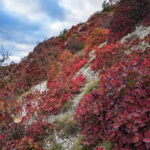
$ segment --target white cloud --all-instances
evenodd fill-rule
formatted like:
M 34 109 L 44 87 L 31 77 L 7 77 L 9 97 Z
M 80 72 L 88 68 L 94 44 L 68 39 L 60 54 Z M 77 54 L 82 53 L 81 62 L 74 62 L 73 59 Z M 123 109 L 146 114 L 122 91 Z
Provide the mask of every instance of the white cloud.
M 6 62 L 8 63 L 12 62 L 12 61 L 17 63 L 22 59 L 20 57 L 16 56 L 10 56 L 8 61 Z
M 39 0 L 2 0 L 3 8 L 6 12 L 13 16 L 23 20 L 25 20 L 30 23 L 36 24 L 41 27 L 39 31 L 38 31 L 42 36 L 52 36 L 57 35 L 62 28 L 63 27 L 62 23 L 61 23 L 54 18 L 50 18 L 52 17 L 47 14 L 47 13 L 42 10 L 40 4 Z M 46 37 L 42 37 L 44 38 Z
M 45 19 L 49 17 L 45 12 L 41 11 L 40 6 L 38 2 L 38 0 L 3 0 L 4 9 L 12 15 L 14 16 L 22 18 L 22 19 L 27 19 L 27 21 L 34 22 L 39 22 L 42 20 L 40 19 Z M 21 17 L 26 17 L 24 18 Z
M 32 45 L 21 43 L 13 43 L 13 45 L 15 45 L 17 49 L 19 49 L 25 51 L 31 51 L 33 49 L 34 45 Z
M 75 24 L 79 23 L 80 22 L 86 21 L 91 14 L 101 9 L 101 7 L 103 0 L 95 0 L 93 3 L 93 0 L 58 0 L 58 4 L 64 9 L 66 15 L 63 21 L 56 20 L 55 18 L 51 18 L 47 13 L 42 10 L 40 5 L 39 0 L 3 0 L 4 9 L 12 15 L 16 16 L 31 22 L 40 24 L 41 26 L 41 33 L 44 34 L 46 33 L 53 36 L 54 35 L 58 34 L 59 32 L 65 28 L 68 28 Z M 49 0 L 49 4 L 51 4 L 50 2 Z
M 9 50 L 7 51 L 11 54 L 9 55 L 16 56 L 17 58 L 19 57 L 20 59 L 24 57 L 30 52 L 32 51 L 35 45 L 34 44 L 20 43 L 15 42 L 2 39 L 0 39 L 0 44 L 7 50 Z M 11 59 L 15 57 L 10 57 L 10 59 Z
M 32 51 L 35 45 L 28 44 L 24 43 L 19 43 L 5 40 L 4 42 L 4 40 L 1 42 L 3 47 L 7 50 L 8 50 L 9 56 L 10 54 L 9 58 L 6 63 L 8 64 L 12 62 L 12 61 L 16 63 L 20 62 L 20 60 L 24 57 L 28 55 L 28 53 Z
M 19 43 L 5 40 L 4 42 L 4 40 L 0 43 L 2 43 L 2 45 L 8 49 L 10 48 L 11 49 L 12 47 L 13 51 L 16 47 L 16 50 L 25 51 L 29 52 L 29 51 L 33 50 L 34 46 L 34 45 L 23 43 Z
M 67 12 L 67 20 L 75 23 L 82 21 L 86 21 L 91 14 L 97 11 L 101 10 L 101 6 L 103 2 L 103 0 L 94 0 L 96 1 L 90 0 L 68 0 L 70 1 L 66 0 L 60 0 L 59 2 L 60 6 L 62 6 Z

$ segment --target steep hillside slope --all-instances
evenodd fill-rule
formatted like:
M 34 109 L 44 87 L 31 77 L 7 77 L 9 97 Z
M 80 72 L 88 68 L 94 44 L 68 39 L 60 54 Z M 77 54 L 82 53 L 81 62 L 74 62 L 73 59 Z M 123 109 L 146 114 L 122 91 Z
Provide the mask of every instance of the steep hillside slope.
M 65 30 L 57 37 L 53 37 L 38 44 L 32 52 L 18 64 L 13 64 L 1 68 L 0 81 L 0 149 L 5 150 L 28 150 L 32 149 L 41 150 L 131 150 L 146 150 L 150 149 L 150 98 L 149 92 L 150 78 L 150 4 L 149 0 L 142 1 L 138 0 L 122 0 L 114 5 L 109 5 L 105 6 L 104 11 L 93 14 L 85 23 L 81 23 L 72 27 L 69 31 Z

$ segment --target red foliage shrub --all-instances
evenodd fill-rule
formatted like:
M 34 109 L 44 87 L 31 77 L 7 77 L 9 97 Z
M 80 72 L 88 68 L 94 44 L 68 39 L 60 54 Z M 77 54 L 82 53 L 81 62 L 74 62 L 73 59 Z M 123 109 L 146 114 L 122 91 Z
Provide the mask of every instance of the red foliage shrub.
M 76 72 L 87 63 L 88 59 L 84 56 L 80 56 L 72 55 L 69 51 L 65 50 L 60 56 L 57 61 L 53 61 L 51 66 L 50 68 L 50 72 L 48 72 L 48 88 L 49 86 L 49 82 L 50 84 L 53 79 L 54 81 L 57 75 L 57 73 L 62 74 L 63 74 L 63 76 L 69 77 L 69 75 L 71 79 L 75 73 Z
M 88 31 L 90 31 L 94 29 L 95 28 L 99 28 L 100 27 L 104 28 L 109 29 L 110 25 L 111 17 L 112 19 L 112 14 L 110 13 L 106 13 L 108 12 L 104 13 L 106 12 L 97 12 L 91 16 L 88 20 L 87 22 L 88 24 L 87 23 L 88 27 Z
M 109 35 L 109 42 L 113 42 L 117 41 L 125 35 L 132 31 L 137 24 L 140 23 L 146 26 L 150 25 L 149 16 L 150 9 L 149 0 L 122 0 L 112 8 L 112 12 L 106 13 L 96 13 L 89 19 L 87 23 L 77 25 L 72 27 L 72 29 L 63 35 L 61 40 L 60 37 L 52 38 L 39 44 L 29 56 L 25 58 L 18 64 L 2 67 L 0 74 L 1 77 L 0 82 L 0 149 L 4 149 L 8 150 L 13 149 L 40 149 L 36 144 L 37 141 L 42 139 L 46 135 L 45 132 L 48 128 L 50 134 L 53 129 L 51 124 L 45 123 L 50 115 L 54 115 L 59 113 L 67 101 L 72 99 L 73 95 L 78 93 L 85 81 L 85 77 L 81 74 L 75 77 L 76 72 L 88 62 L 87 57 L 79 53 L 80 56 L 74 54 L 75 52 L 84 48 L 84 43 L 86 52 L 96 48 L 96 57 L 91 68 L 99 71 L 101 75 L 99 90 L 95 90 L 90 93 L 81 101 L 75 117 L 85 137 L 85 143 L 93 145 L 98 142 L 106 139 L 116 143 L 114 150 L 141 150 L 150 149 L 150 111 L 149 102 L 150 104 L 149 93 L 150 57 L 148 53 L 150 49 L 148 47 L 144 53 L 136 52 L 128 56 L 123 52 L 139 45 L 143 41 L 129 39 L 124 45 L 120 44 L 109 44 L 101 48 L 97 48 L 101 43 L 106 42 Z M 34 85 L 39 83 L 48 78 L 47 86 L 49 90 L 42 93 L 38 91 L 23 98 L 24 105 L 23 106 L 25 117 L 15 117 L 19 110 L 19 103 L 15 99 Z M 149 35 L 143 40 L 150 44 Z M 99 147 L 95 150 L 103 150 L 103 148 Z M 113 20 L 111 15 L 114 15 Z M 111 25 L 111 32 L 109 30 Z M 70 51 L 64 49 L 68 48 Z
M 144 20 L 143 25 L 146 26 L 150 26 L 150 12 L 149 12 L 147 16 Z M 150 10 L 150 8 L 148 9 Z
M 47 124 L 47 123 L 42 121 L 42 120 L 36 122 L 35 123 L 34 121 L 32 125 L 30 125 L 25 128 L 25 132 L 26 136 L 28 136 L 30 138 L 34 139 L 35 141 L 39 140 L 39 139 L 44 137 L 45 131 L 47 129 L 51 128 L 52 131 L 52 125 L 51 124 Z
M 73 69 L 71 73 L 71 75 L 73 75 L 81 68 L 88 62 L 88 59 L 84 58 L 80 60 L 79 61 L 78 63 L 74 64 Z
M 5 128 L 4 126 L 0 131 L 1 135 L 0 133 L 1 140 L 0 143 L 0 148 L 5 145 L 7 147 L 11 149 L 14 145 L 15 147 L 16 142 L 18 142 L 18 140 L 24 136 L 24 130 L 22 125 L 17 125 L 19 124 L 10 123 L 12 124 L 8 124 Z
M 103 148 L 96 148 L 96 150 L 106 150 Z
M 85 50 L 88 51 L 90 51 L 93 47 L 93 49 L 98 46 L 102 43 L 106 41 L 109 34 L 109 30 L 107 29 L 99 28 L 96 28 L 92 29 L 92 30 L 86 42 L 86 45 Z
M 36 149 L 38 147 L 35 143 L 39 140 L 43 139 L 45 137 L 45 133 L 46 129 L 49 133 L 53 132 L 53 126 L 50 124 L 48 124 L 40 120 L 40 121 L 35 122 L 31 125 L 26 126 L 21 124 L 10 123 L 8 126 L 1 129 L 0 130 L 1 134 L 0 135 L 0 148 L 3 149 L 3 148 L 7 150 L 14 149 L 20 149 L 26 150 L 33 147 Z M 40 150 L 40 148 L 38 149 Z
M 35 120 L 37 116 L 35 114 L 37 111 L 38 115 L 46 115 L 44 116 L 58 114 L 65 103 L 67 101 L 71 99 L 72 95 L 78 92 L 80 88 L 81 87 L 82 87 L 85 81 L 85 78 L 81 74 L 75 78 L 74 75 L 81 67 L 87 63 L 87 59 L 85 57 L 81 56 L 72 56 L 72 54 L 68 51 L 64 51 L 64 52 L 59 58 L 57 62 L 54 60 L 52 64 L 53 67 L 51 69 L 52 72 L 49 72 L 48 77 L 48 83 L 47 83 L 49 90 L 50 91 L 44 92 L 41 94 L 38 92 L 36 92 L 27 96 L 25 102 L 27 114 L 26 120 L 30 120 L 33 116 Z
M 126 0 L 118 3 L 112 20 L 111 25 L 111 30 L 110 35 L 108 41 L 111 42 L 115 42 L 122 38 L 124 36 L 131 32 L 135 29 L 135 25 L 141 21 L 149 12 L 149 0 L 142 1 L 140 0 Z
M 81 36 L 80 36 L 78 32 L 72 32 L 72 34 L 68 39 L 65 44 L 66 49 L 70 50 L 72 53 L 76 53 L 78 51 L 82 50 L 84 47 L 84 40 L 83 42 L 84 38 Z
M 143 53 L 137 52 L 133 53 L 126 58 L 123 62 L 117 63 L 108 68 L 105 73 L 101 75 L 100 85 L 99 83 L 100 90 L 96 90 L 88 94 L 81 102 L 77 110 L 76 119 L 79 125 L 82 130 L 82 133 L 85 137 L 85 144 L 92 144 L 96 143 L 101 140 L 108 140 L 112 141 L 116 144 L 114 150 L 126 149 L 133 150 L 145 150 L 150 148 L 149 132 L 150 122 L 150 109 L 149 102 L 150 104 L 149 95 L 150 91 L 149 90 L 150 81 L 149 74 L 150 76 L 149 64 L 148 60 L 149 60 L 148 50 Z
M 63 74 L 59 74 L 55 80 L 53 82 L 49 83 L 49 92 L 45 93 L 42 94 L 39 101 L 40 102 L 39 105 L 40 113 L 47 115 L 58 114 L 66 101 L 70 100 L 72 95 L 78 92 L 80 88 L 84 83 L 85 82 L 85 78 L 81 75 L 80 75 L 74 79 L 73 79 L 68 76 L 68 77 Z
M 39 118 L 40 116 L 45 118 L 42 119 L 46 119 L 47 116 L 58 114 L 61 110 L 66 101 L 70 100 L 73 95 L 74 94 L 78 92 L 79 90 L 83 85 L 85 81 L 85 78 L 81 74 L 76 77 L 74 75 L 80 68 L 86 64 L 88 60 L 87 60 L 85 56 L 79 56 L 73 55 L 68 51 L 66 50 L 58 57 L 57 62 L 55 59 L 51 60 L 51 70 L 48 74 L 48 80 L 47 85 L 49 90 L 42 93 L 41 93 L 37 91 L 35 93 L 27 95 L 24 99 L 25 103 L 24 105 L 26 110 L 26 116 L 24 120 L 25 121 L 27 122 L 34 119 L 35 120 Z
M 111 65 L 120 60 L 121 60 L 122 57 L 124 57 L 124 53 L 119 46 L 119 44 L 109 44 L 101 48 L 98 48 L 97 46 L 96 51 L 96 57 L 93 61 L 91 68 L 95 70 L 99 70 L 100 68 L 100 72 L 102 72 L 108 68 L 112 66 Z

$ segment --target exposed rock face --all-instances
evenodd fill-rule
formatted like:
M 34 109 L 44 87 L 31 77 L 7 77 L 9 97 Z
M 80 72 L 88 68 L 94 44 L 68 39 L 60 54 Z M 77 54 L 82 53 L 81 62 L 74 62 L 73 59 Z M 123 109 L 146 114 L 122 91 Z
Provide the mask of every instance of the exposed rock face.
M 134 40 L 137 38 L 144 39 L 144 37 L 145 37 L 149 34 L 150 30 L 150 27 L 144 27 L 141 25 L 139 26 L 137 26 L 134 32 L 130 33 L 122 38 L 120 41 L 123 42 L 127 39 Z

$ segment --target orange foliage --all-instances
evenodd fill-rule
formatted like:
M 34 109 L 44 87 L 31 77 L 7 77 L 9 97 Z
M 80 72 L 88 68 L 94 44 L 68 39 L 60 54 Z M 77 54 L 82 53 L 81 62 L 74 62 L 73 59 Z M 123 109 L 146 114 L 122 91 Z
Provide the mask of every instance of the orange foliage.
M 106 41 L 109 34 L 109 30 L 108 29 L 98 28 L 94 28 L 91 32 L 88 38 L 87 38 L 85 50 L 88 52 L 89 51 L 92 49 L 93 49 L 98 46 L 102 43 Z

